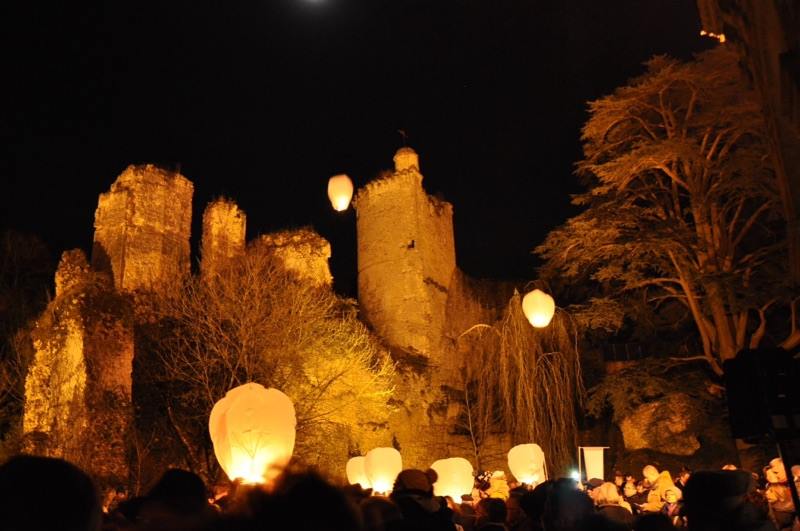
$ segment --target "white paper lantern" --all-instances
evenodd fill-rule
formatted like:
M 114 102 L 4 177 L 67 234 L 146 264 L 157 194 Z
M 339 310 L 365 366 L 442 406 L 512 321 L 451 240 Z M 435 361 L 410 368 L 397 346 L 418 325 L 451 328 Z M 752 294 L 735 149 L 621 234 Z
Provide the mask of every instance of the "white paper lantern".
M 209 430 L 218 462 L 231 480 L 240 479 L 248 483 L 263 483 L 270 470 L 286 466 L 291 458 L 295 440 L 295 411 L 291 400 L 283 393 L 275 389 L 267 389 L 256 383 L 248 383 L 232 389 L 213 407 L 209 421 Z
M 474 484 L 473 467 L 469 461 L 460 457 L 445 459 L 435 461 L 430 467 L 437 472 L 438 480 L 433 484 L 435 496 L 448 496 L 458 503 L 459 503 L 463 494 L 471 494 Z
M 402 459 L 400 454 L 396 449 L 389 447 L 379 447 L 369 451 L 365 457 L 365 468 L 366 474 L 374 492 L 378 493 L 387 494 L 392 490 L 396 477 L 402 470 Z
M 363 456 L 357 456 L 348 460 L 346 467 L 346 473 L 348 481 L 351 485 L 359 484 L 363 489 L 367 489 L 371 488 L 371 484 L 366 474 L 365 463 L 366 458 Z
M 545 458 L 544 453 L 540 446 L 536 444 L 522 444 L 513 447 L 508 453 L 508 465 L 511 472 L 519 482 L 529 485 L 534 485 L 546 479 L 545 468 Z
M 328 184 L 328 196 L 335 211 L 343 211 L 347 209 L 352 198 L 353 192 L 353 183 L 347 175 L 341 174 L 330 177 Z
M 539 289 L 535 289 L 525 295 L 522 301 L 523 312 L 531 325 L 537 328 L 543 328 L 549 325 L 555 313 L 555 303 L 552 297 Z

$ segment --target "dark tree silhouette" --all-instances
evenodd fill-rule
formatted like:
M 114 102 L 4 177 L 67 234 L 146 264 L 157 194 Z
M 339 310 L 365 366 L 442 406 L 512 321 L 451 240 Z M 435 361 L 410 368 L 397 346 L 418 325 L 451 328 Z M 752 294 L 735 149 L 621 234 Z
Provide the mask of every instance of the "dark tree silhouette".
M 700 355 L 718 375 L 722 373 L 722 362 L 733 357 L 740 348 L 758 345 L 766 333 L 766 310 L 777 303 L 792 305 L 785 288 L 785 234 L 775 176 L 770 168 L 763 121 L 754 93 L 746 88 L 732 52 L 721 46 L 697 56 L 696 60 L 684 64 L 664 56 L 650 59 L 645 73 L 610 95 L 590 103 L 590 116 L 582 131 L 585 158 L 578 164 L 578 172 L 588 180 L 588 190 L 573 200 L 585 210 L 549 235 L 536 252 L 546 259 L 543 275 L 567 282 L 593 282 L 602 294 L 587 305 L 583 315 L 600 320 L 604 326 L 619 326 L 641 300 L 672 321 L 691 316 L 703 344 Z M 791 332 L 782 345 L 789 347 L 800 344 L 800 336 L 793 314 Z

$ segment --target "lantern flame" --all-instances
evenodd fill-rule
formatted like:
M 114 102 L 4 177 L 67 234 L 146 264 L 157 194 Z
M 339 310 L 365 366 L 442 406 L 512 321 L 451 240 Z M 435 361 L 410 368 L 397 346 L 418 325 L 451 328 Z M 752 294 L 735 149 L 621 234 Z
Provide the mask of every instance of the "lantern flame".
M 700 31 L 700 35 L 703 36 L 708 36 L 708 37 L 717 39 L 720 43 L 725 43 L 726 41 L 726 37 L 724 33 L 717 34 L 712 32 L 707 31 L 703 29 L 703 30 Z
M 264 483 L 269 474 L 285 466 L 291 458 L 294 446 L 296 421 L 294 407 L 288 396 L 275 389 L 266 389 L 257 383 L 248 383 L 230 390 L 213 408 L 209 420 L 209 430 L 217 460 L 222 468 L 231 480 L 239 479 L 247 483 Z
M 546 293 L 538 289 L 535 289 L 525 295 L 522 301 L 523 312 L 531 325 L 537 328 L 543 328 L 548 326 L 554 316 L 555 310 L 555 303 L 553 298 Z
M 519 482 L 532 486 L 537 484 L 544 475 L 545 458 L 544 453 L 540 446 L 536 444 L 522 444 L 513 447 L 508 453 L 508 463 L 510 471 Z
M 334 209 L 340 212 L 347 209 L 351 201 L 353 193 L 353 183 L 347 175 L 341 174 L 330 177 L 328 184 L 328 196 Z

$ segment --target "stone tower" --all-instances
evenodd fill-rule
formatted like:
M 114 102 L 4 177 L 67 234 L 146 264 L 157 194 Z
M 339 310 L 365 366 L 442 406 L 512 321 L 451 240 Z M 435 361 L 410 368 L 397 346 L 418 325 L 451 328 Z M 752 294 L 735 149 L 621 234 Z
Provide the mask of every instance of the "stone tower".
M 245 253 L 246 214 L 232 201 L 225 199 L 217 199 L 207 206 L 204 212 L 201 245 L 201 261 L 200 266 L 202 278 L 210 278 L 221 269 L 232 259 Z
M 129 298 L 113 291 L 108 276 L 93 274 L 82 251 L 74 250 L 63 253 L 56 275 L 56 296 L 37 320 L 31 334 L 34 351 L 25 381 L 25 400 L 23 422 L 26 452 L 66 458 L 88 471 L 103 488 L 127 484 L 129 474 L 128 437 L 133 415 L 131 375 L 134 350 L 133 309 Z
M 255 241 L 256 245 L 264 246 L 270 250 L 288 272 L 293 273 L 299 279 L 317 287 L 331 288 L 333 279 L 329 266 L 329 261 L 331 254 L 331 247 L 329 242 L 310 227 L 280 231 L 262 235 Z
M 359 302 L 365 318 L 390 345 L 426 356 L 433 364 L 439 364 L 442 356 L 442 344 L 449 283 L 456 268 L 451 204 L 427 195 L 423 188 L 417 153 L 404 146 L 394 156 L 394 172 L 367 185 L 358 192 L 355 204 L 357 215 L 358 273 Z
M 174 280 L 189 273 L 190 261 L 190 248 L 189 244 L 193 187 L 192 183 L 180 174 L 149 165 L 131 165 L 120 175 L 107 193 L 101 194 L 95 214 L 95 229 L 92 256 L 93 270 L 110 272 L 113 276 L 115 287 L 121 291 L 153 288 L 163 284 L 173 284 Z

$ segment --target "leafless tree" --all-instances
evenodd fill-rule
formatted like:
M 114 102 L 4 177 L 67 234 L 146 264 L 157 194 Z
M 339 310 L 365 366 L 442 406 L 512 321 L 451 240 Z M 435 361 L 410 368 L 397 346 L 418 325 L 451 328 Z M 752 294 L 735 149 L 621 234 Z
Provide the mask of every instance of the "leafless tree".
M 374 337 L 357 319 L 355 302 L 338 297 L 328 288 L 315 286 L 288 272 L 266 247 L 254 243 L 244 257 L 209 278 L 189 278 L 182 287 L 154 301 L 152 310 L 163 325 L 157 347 L 161 381 L 165 383 L 167 415 L 198 469 L 203 469 L 202 449 L 208 449 L 207 421 L 212 405 L 233 387 L 248 382 L 256 382 L 282 390 L 293 399 L 298 421 L 297 456 L 308 461 L 318 463 L 318 453 L 332 441 L 325 439 L 333 433 L 341 435 L 343 429 L 354 435 L 361 425 L 384 422 L 389 411 L 387 402 L 392 392 L 393 365 Z

